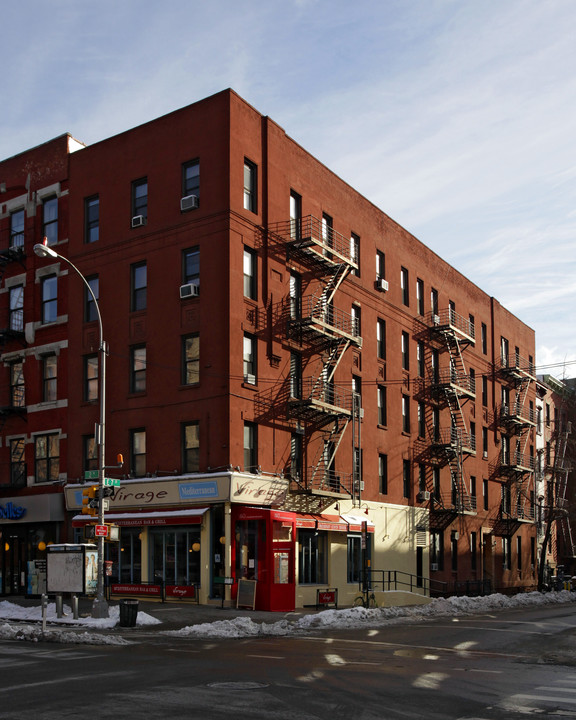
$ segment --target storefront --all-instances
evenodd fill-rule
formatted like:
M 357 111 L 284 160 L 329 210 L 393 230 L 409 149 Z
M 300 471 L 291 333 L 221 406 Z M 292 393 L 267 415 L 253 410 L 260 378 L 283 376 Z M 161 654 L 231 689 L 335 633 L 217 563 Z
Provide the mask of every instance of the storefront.
M 46 547 L 51 544 L 61 542 L 60 536 L 65 518 L 63 496 L 61 492 L 3 498 L 0 501 L 0 594 L 36 596 L 45 591 L 46 577 Z

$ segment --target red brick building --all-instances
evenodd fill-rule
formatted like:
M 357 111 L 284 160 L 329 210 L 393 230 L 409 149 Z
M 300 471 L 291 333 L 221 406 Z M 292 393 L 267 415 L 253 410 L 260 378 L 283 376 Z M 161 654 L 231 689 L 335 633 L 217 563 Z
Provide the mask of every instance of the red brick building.
M 107 365 L 107 465 L 124 453 L 123 484 L 111 499 L 108 518 L 121 526 L 121 542 L 109 545 L 114 590 L 155 593 L 161 580 L 170 595 L 197 586 L 202 601 L 236 593 L 238 579 L 256 580 L 256 606 L 281 610 L 315 603 L 318 589 L 338 588 L 340 605 L 353 602 L 366 567 L 382 601 L 382 588 L 430 593 L 512 591 L 535 587 L 536 529 L 534 522 L 534 332 L 306 152 L 277 125 L 230 91 L 226 91 L 70 155 L 62 151 L 60 184 L 70 193 L 59 197 L 58 214 L 70 224 L 47 242 L 81 269 L 98 298 L 109 353 Z M 65 263 L 36 259 L 31 250 L 42 234 L 37 224 L 26 240 L 24 266 L 28 286 L 46 274 L 57 279 L 57 316 L 41 323 L 44 304 L 39 286 L 25 298 L 24 323 L 34 323 L 44 343 L 63 343 L 56 369 L 63 417 L 48 416 L 39 431 L 58 430 L 61 479 L 65 481 L 67 517 L 59 526 L 63 538 L 82 531 L 79 513 L 84 472 L 94 467 L 94 425 L 98 420 L 98 334 L 94 308 L 80 279 L 69 274 Z M 36 472 L 29 410 L 28 421 L 9 411 L 1 436 L 2 492 L 11 497 L 47 487 Z M 43 353 L 24 343 L 3 351 L 1 368 L 8 388 L 11 363 L 24 352 L 26 386 L 41 387 Z M 10 438 L 20 432 L 25 438 L 26 488 L 14 488 L 10 474 Z M 10 206 L 0 195 L 3 254 L 9 253 L 11 212 L 28 200 L 22 192 Z M 0 180 L 24 184 L 26 154 L 0 164 Z M 0 309 L 10 308 L 7 279 L 18 274 L 16 261 L 5 264 Z

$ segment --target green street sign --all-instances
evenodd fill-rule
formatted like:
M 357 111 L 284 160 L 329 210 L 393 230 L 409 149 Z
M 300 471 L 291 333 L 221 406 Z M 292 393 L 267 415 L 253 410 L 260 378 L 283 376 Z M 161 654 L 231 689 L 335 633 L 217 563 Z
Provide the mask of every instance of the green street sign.
M 84 476 L 85 479 L 96 479 L 96 481 L 99 477 L 99 471 L 97 470 L 88 470 L 90 471 L 85 471 Z
M 118 487 L 122 484 L 121 483 L 120 479 L 116 478 L 104 478 L 103 483 L 104 486 L 109 487 Z

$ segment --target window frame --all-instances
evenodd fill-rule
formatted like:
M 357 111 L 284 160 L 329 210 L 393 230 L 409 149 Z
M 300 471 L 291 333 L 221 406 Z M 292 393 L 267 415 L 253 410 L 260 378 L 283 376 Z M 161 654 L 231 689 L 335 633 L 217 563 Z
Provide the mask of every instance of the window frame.
M 84 241 L 86 244 L 90 244 L 99 240 L 99 221 L 100 217 L 99 208 L 99 195 L 95 194 L 84 199 Z
M 137 344 L 130 347 L 130 394 L 137 394 L 145 393 L 147 389 L 147 349 L 145 344 Z
M 182 465 L 184 473 L 198 473 L 200 470 L 200 426 L 199 421 L 190 421 L 182 424 Z M 189 438 L 189 431 L 195 431 Z M 194 442 L 189 442 L 191 440 Z
M 43 325 L 56 322 L 58 315 L 58 276 L 55 274 L 50 274 L 43 277 L 41 281 L 41 316 Z
M 83 388 L 83 398 L 85 402 L 96 402 L 99 398 L 99 388 L 100 384 L 99 369 L 99 359 L 98 354 L 93 354 L 85 355 L 83 363 L 84 371 L 83 375 L 84 379 Z M 89 371 L 90 368 L 95 369 L 95 373 L 91 375 Z
M 192 333 L 182 337 L 182 384 L 186 386 L 191 386 L 199 384 L 200 380 L 200 333 Z M 193 354 L 190 350 L 196 351 Z
M 25 233 L 26 228 L 25 226 L 25 208 L 20 208 L 11 212 L 10 213 L 10 231 L 9 248 L 23 248 L 25 243 Z
M 181 186 L 182 198 L 193 195 L 200 199 L 200 158 L 195 158 L 195 159 L 182 163 L 181 172 Z M 187 173 L 191 170 L 198 170 L 192 174 Z
M 60 466 L 60 437 L 58 433 L 42 433 L 34 436 L 34 459 L 35 465 L 34 482 L 37 484 L 47 482 L 53 482 L 59 480 Z M 38 454 L 42 444 L 45 444 L 45 454 Z M 45 466 L 44 472 L 39 468 Z M 57 453 L 52 452 L 56 449 Z
M 49 354 L 41 355 L 42 387 L 42 402 L 56 402 L 58 395 L 58 364 L 56 354 Z
M 131 275 L 131 281 L 130 290 L 131 294 L 130 305 L 131 312 L 139 312 L 147 310 L 147 264 L 145 260 L 132 264 L 130 269 Z M 138 277 L 140 270 L 144 270 L 144 282 Z
M 243 183 L 243 209 L 256 214 L 258 210 L 257 195 L 258 190 L 257 165 L 247 158 L 244 158 Z
M 243 294 L 245 298 L 256 301 L 257 299 L 257 260 L 258 256 L 255 250 L 244 245 L 243 254 Z
M 130 470 L 132 475 L 136 477 L 144 477 L 146 474 L 146 457 L 147 453 L 146 446 L 146 429 L 141 427 L 142 428 L 135 428 L 130 430 Z M 141 447 L 137 446 L 142 442 Z
M 148 178 L 145 176 L 131 182 L 131 218 L 142 216 L 146 225 L 148 217 Z M 141 193 L 141 188 L 145 188 L 145 193 Z
M 47 245 L 51 246 L 58 243 L 58 198 L 55 194 L 45 198 L 42 200 L 42 235 L 47 238 Z M 53 217 L 50 217 L 51 208 L 55 209 Z

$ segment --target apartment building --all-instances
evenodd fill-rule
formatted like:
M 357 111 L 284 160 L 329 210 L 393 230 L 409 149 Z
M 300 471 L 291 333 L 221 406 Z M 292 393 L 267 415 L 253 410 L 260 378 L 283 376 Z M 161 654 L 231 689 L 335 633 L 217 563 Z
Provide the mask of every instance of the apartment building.
M 59 537 L 47 536 L 48 519 L 0 518 L 2 539 L 17 533 L 22 549 L 17 559 L 4 550 L 3 593 L 15 591 L 9 578 L 42 561 L 41 545 L 30 540 L 42 529 L 49 539 L 82 539 L 89 518 L 80 514 L 86 474 L 97 467 L 95 429 L 99 416 L 99 333 L 95 304 L 85 285 L 60 260 L 35 257 L 32 246 L 46 235 L 48 245 L 78 266 L 98 300 L 108 352 L 106 374 L 106 464 L 111 467 L 122 452 L 124 467 L 109 472 L 122 481 L 110 499 L 106 518 L 120 527 L 120 543 L 107 543 L 111 592 L 235 601 L 240 580 L 250 581 L 256 607 L 281 611 L 318 603 L 319 591 L 336 590 L 339 605 L 351 604 L 366 580 L 385 603 L 384 589 L 406 591 L 405 602 L 416 595 L 522 591 L 536 586 L 535 412 L 536 386 L 533 331 L 295 143 L 280 126 L 228 90 L 87 148 L 66 137 L 0 163 L 0 180 L 8 193 L 0 195 L 3 269 L 0 306 L 5 328 L 0 368 L 3 375 L 0 506 L 24 507 L 24 498 L 40 493 L 65 501 L 53 523 Z M 59 224 L 57 236 L 44 231 L 38 203 L 21 251 L 16 247 L 13 215 L 26 209 L 37 186 L 8 191 L 8 186 L 25 185 L 29 156 L 47 173 L 46 147 L 59 149 L 59 175 L 40 181 L 56 190 Z M 25 281 L 22 323 L 35 333 L 11 337 L 12 290 L 23 276 Z M 59 461 L 44 472 L 41 436 L 58 447 Z M 27 400 L 15 403 L 15 365 L 21 362 Z M 50 402 L 34 398 L 55 375 L 58 385 Z

